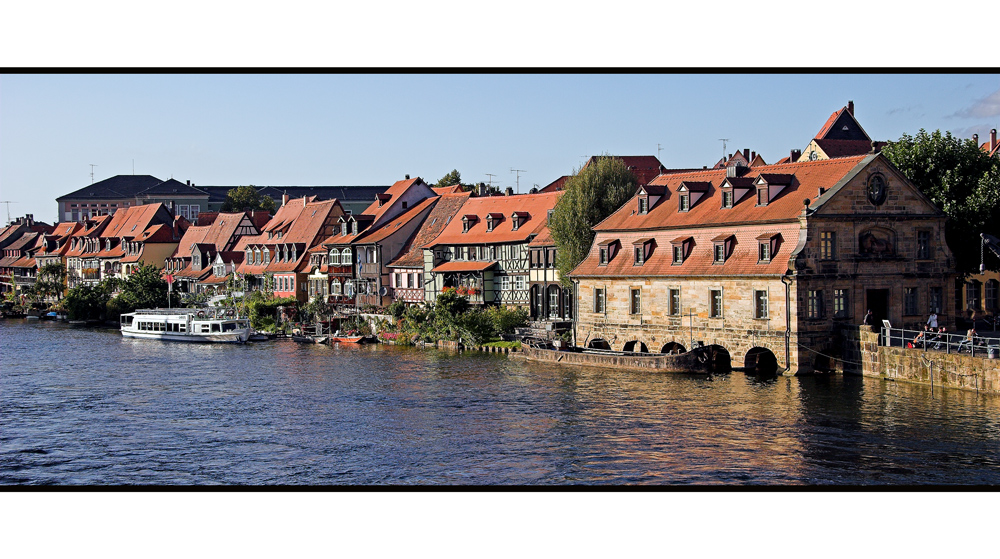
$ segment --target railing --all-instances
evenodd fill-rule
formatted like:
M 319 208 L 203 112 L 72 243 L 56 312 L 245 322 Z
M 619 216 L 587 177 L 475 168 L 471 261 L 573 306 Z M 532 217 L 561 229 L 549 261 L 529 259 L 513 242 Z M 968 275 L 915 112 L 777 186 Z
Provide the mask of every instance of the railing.
M 973 356 L 992 358 L 1000 357 L 1000 337 L 996 332 L 986 336 L 975 335 L 971 340 L 967 334 L 944 332 L 935 332 L 919 330 L 909 330 L 898 328 L 883 328 L 881 332 L 881 343 L 886 346 L 899 347 L 922 351 L 939 351 L 947 353 L 968 353 Z

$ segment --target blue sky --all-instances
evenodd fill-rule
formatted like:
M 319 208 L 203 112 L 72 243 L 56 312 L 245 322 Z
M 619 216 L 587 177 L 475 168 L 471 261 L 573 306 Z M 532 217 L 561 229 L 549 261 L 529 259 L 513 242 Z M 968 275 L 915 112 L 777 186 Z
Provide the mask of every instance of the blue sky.
M 29 213 L 49 223 L 55 218 L 55 198 L 89 184 L 92 163 L 95 181 L 133 171 L 166 179 L 190 180 L 198 185 L 388 185 L 408 174 L 433 182 L 456 167 L 466 183 L 493 180 L 501 186 L 515 186 L 515 169 L 520 169 L 521 192 L 569 173 L 594 154 L 657 155 L 668 168 L 713 165 L 723 154 L 722 138 L 728 138 L 727 152 L 749 147 L 771 163 L 806 145 L 832 112 L 854 100 L 858 121 L 875 140 L 893 140 L 923 128 L 949 130 L 965 139 L 976 132 L 984 142 L 991 128 L 1000 127 L 1000 76 L 993 74 L 581 74 L 191 74 L 0 74 L 0 198 L 17 202 L 9 207 L 12 217 Z

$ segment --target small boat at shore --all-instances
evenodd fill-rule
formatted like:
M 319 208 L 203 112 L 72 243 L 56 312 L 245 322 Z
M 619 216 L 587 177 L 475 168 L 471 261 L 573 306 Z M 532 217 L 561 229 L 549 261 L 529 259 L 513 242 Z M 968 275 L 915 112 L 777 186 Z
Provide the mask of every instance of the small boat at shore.
M 189 342 L 216 343 L 243 343 L 247 341 L 252 331 L 248 319 L 238 317 L 235 309 L 214 308 L 216 309 L 144 309 L 120 315 L 121 332 L 123 337 Z
M 332 343 L 352 343 L 357 344 L 363 342 L 365 338 L 364 336 L 332 336 L 329 341 Z
M 321 344 L 326 343 L 330 336 L 314 335 L 310 335 L 292 334 L 291 339 L 296 342 L 301 343 Z
M 528 360 L 566 365 L 589 366 L 621 369 L 644 370 L 661 373 L 720 374 L 732 372 L 730 354 L 722 346 L 714 345 L 701 346 L 680 354 L 657 354 L 585 349 L 560 350 L 524 345 L 518 354 Z

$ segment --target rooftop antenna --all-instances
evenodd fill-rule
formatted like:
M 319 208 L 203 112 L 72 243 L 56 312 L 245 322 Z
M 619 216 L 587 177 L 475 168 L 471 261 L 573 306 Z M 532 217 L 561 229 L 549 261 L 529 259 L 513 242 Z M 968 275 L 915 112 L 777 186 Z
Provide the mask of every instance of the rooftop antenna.
M 511 168 L 509 172 L 516 173 L 516 191 L 519 195 L 519 173 L 521 172 L 525 172 L 527 171 L 523 170 Z
M 493 177 L 497 176 L 495 174 L 487 173 L 486 174 L 489 178 L 488 184 L 492 189 Z
M 660 157 L 660 154 L 663 148 L 662 149 L 661 144 L 658 143 L 657 146 L 657 159 L 661 158 Z
M 726 157 L 726 149 L 727 143 L 730 139 L 726 138 L 723 138 L 718 140 L 723 142 L 723 153 L 722 157 L 724 161 Z
M 90 164 L 91 168 L 91 172 L 90 174 L 92 183 L 93 185 L 94 179 L 94 167 L 99 166 L 95 164 Z
M 10 209 L 10 204 L 14 203 L 18 203 L 17 202 L 11 201 L 0 201 L 0 203 L 3 203 L 7 205 L 7 222 L 8 226 L 11 222 Z

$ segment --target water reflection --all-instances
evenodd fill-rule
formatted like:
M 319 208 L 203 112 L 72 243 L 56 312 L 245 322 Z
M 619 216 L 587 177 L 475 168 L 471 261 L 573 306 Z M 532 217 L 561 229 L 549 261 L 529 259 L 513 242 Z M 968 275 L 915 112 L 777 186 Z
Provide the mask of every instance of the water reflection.
M 73 329 L 57 323 L 0 322 L 0 394 L 0 483 L 115 484 L 901 484 L 992 484 L 1000 480 L 998 415 L 1000 399 L 992 396 L 851 377 L 780 378 L 763 381 L 738 373 L 713 377 L 669 375 L 533 364 L 493 354 L 460 354 L 393 346 L 322 346 L 275 342 L 237 346 L 187 345 L 124 339 L 114 330 Z

